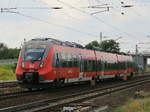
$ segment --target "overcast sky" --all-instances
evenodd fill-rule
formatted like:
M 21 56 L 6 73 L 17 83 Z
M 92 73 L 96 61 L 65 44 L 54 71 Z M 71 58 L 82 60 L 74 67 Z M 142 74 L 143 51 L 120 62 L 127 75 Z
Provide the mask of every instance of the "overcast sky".
M 103 32 L 103 36 L 108 36 L 104 39 L 116 39 L 121 36 L 122 38 L 117 41 L 120 42 L 120 46 L 122 51 L 128 51 L 135 52 L 135 45 L 141 42 L 150 42 L 150 38 L 147 38 L 148 35 L 150 35 L 150 0 L 123 0 L 125 5 L 133 5 L 133 8 L 121 8 L 121 0 L 59 0 L 60 2 L 56 0 L 0 0 L 0 7 L 3 8 L 18 8 L 9 10 L 9 11 L 17 13 L 10 13 L 6 12 L 0 13 L 0 42 L 6 43 L 10 47 L 19 47 L 25 38 L 28 40 L 38 37 L 47 37 L 76 42 L 78 42 L 84 45 L 93 40 L 97 40 L 100 41 L 99 36 L 100 32 Z M 102 9 L 98 8 L 97 9 L 87 8 L 88 6 L 101 5 L 104 4 L 109 4 L 106 6 L 111 6 L 110 11 L 108 11 L 91 15 L 89 15 L 98 11 L 103 11 L 107 8 Z M 149 44 L 143 44 L 145 45 L 139 44 L 139 50 L 142 51 L 150 49 Z M 51 9 L 51 7 L 62 7 L 62 9 Z M 40 9 L 30 9 L 32 8 L 42 8 Z M 121 14 L 123 11 L 124 15 Z M 25 9 L 25 7 L 29 7 Z

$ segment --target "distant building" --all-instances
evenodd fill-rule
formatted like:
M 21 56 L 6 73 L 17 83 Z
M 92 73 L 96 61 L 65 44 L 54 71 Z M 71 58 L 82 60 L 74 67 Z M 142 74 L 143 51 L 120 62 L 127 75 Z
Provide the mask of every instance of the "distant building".
M 134 61 L 138 66 L 140 68 L 146 70 L 147 66 L 147 62 L 149 57 L 150 59 L 150 53 L 144 53 L 140 54 L 131 54 L 133 57 Z

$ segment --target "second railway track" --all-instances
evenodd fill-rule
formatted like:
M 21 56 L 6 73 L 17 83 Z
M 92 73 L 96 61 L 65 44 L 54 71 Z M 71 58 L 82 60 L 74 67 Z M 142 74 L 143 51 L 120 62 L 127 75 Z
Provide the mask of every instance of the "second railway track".
M 33 112 L 38 111 L 42 111 L 48 109 L 53 109 L 55 107 L 64 105 L 70 103 L 80 102 L 88 99 L 88 100 L 93 98 L 106 95 L 112 93 L 125 90 L 135 88 L 133 87 L 141 86 L 143 84 L 150 83 L 150 77 L 146 77 L 146 78 L 136 80 L 127 82 L 124 82 L 119 84 L 115 84 L 107 87 L 94 89 L 93 90 L 83 91 L 79 93 L 72 94 L 59 97 L 51 99 L 42 100 L 31 103 L 15 106 L 10 107 L 6 108 L 0 109 L 0 112 L 18 112 L 23 111 L 27 112 L 31 111 Z

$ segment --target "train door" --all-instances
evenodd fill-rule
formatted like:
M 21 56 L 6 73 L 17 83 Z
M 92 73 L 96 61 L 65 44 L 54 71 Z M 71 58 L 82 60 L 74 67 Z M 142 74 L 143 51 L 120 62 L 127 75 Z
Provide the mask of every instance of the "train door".
M 57 52 L 55 52 L 54 65 L 56 69 L 56 78 L 61 78 L 62 76 L 61 75 L 61 71 L 60 66 L 61 68 L 60 61 L 60 54 Z
M 128 73 L 128 64 L 126 60 L 125 63 L 125 73 Z
M 82 55 L 80 55 L 80 65 L 78 66 L 80 66 L 79 79 L 80 80 L 82 80 L 84 75 L 84 61 L 82 57 Z
M 119 58 L 119 57 L 116 53 L 117 61 L 117 67 L 116 68 L 118 76 L 120 73 L 121 68 Z
M 98 70 L 98 64 L 96 51 L 94 49 L 95 61 L 94 66 L 95 68 L 94 69 L 96 73 L 96 76 L 98 76 L 98 72 L 97 74 Z
M 105 66 L 104 57 L 102 55 L 101 60 L 101 74 L 103 77 L 105 70 Z
M 57 53 L 55 54 L 56 62 L 56 68 L 59 68 L 60 67 L 60 63 L 59 54 Z

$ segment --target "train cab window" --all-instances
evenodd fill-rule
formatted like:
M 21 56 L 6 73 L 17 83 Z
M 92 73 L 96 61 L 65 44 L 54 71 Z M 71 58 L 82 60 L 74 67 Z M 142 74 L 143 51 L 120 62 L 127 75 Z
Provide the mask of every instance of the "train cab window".
M 46 50 L 46 46 L 42 45 L 44 46 L 40 45 L 42 46 L 26 46 L 24 50 L 24 54 L 23 57 L 25 61 L 32 61 L 33 62 L 42 60 L 44 56 Z

